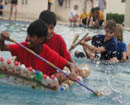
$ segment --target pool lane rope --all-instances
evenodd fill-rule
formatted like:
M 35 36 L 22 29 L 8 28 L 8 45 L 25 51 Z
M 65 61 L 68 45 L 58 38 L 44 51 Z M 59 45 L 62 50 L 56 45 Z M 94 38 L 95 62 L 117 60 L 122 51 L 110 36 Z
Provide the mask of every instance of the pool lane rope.
M 62 73 L 70 79 L 68 74 L 64 72 L 58 67 L 53 64 L 42 57 L 40 56 L 30 49 L 19 43 L 12 39 L 8 39 L 8 41 L 10 41 L 14 43 L 15 43 L 29 52 L 43 61 L 49 65 L 57 70 L 57 71 Z M 79 84 L 90 91 L 91 92 L 97 96 L 103 96 L 103 94 L 96 90 L 96 91 L 93 90 L 89 88 L 89 87 L 82 83 L 78 80 L 71 80 L 77 82 Z

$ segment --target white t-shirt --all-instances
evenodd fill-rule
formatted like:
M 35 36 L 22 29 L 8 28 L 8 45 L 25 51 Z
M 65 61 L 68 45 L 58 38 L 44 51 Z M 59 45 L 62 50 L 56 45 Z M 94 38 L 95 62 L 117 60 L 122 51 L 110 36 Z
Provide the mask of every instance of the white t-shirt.
M 69 19 L 71 19 L 76 15 L 76 11 L 73 9 L 71 9 L 69 15 Z

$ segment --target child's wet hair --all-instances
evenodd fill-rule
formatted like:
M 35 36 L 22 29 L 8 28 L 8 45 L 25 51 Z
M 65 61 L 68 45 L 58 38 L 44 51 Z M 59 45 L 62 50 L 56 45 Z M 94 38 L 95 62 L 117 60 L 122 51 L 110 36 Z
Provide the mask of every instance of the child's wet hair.
M 103 28 L 107 29 L 111 30 L 109 31 L 115 32 L 116 28 L 116 22 L 112 20 L 108 20 L 106 23 L 105 27 Z
M 116 24 L 116 26 L 115 39 L 118 41 L 123 41 L 123 30 L 121 25 L 120 24 Z
M 28 28 L 27 27 L 27 31 L 28 35 L 32 36 L 43 37 L 47 37 L 48 32 L 48 28 L 45 22 L 44 22 L 40 19 L 38 19 L 36 20 L 30 24 Z
M 55 26 L 57 21 L 56 18 L 56 17 L 55 13 L 48 10 L 44 10 L 46 11 L 42 11 L 40 14 L 39 18 L 45 22 L 49 25 L 54 25 Z

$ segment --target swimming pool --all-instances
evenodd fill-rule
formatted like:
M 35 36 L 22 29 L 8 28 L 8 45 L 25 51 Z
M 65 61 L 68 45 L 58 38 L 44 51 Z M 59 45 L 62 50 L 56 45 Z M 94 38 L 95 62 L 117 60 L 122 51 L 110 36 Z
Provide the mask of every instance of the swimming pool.
M 91 69 L 91 73 L 89 77 L 82 82 L 94 90 L 99 90 L 103 92 L 104 92 L 105 96 L 103 97 L 97 97 L 84 88 L 77 84 L 76 84 L 66 91 L 62 92 L 52 91 L 51 90 L 47 91 L 43 91 L 39 89 L 34 90 L 30 88 L 24 86 L 20 87 L 20 86 L 11 85 L 0 82 L 0 105 L 130 105 L 130 100 L 129 102 L 130 96 L 130 64 L 129 62 L 116 64 L 117 65 L 106 65 L 92 62 L 92 61 L 84 59 L 79 59 L 74 57 L 74 51 L 70 52 L 78 65 L 82 63 L 87 63 L 89 64 Z M 5 30 L 9 32 L 12 38 L 18 41 L 19 42 L 24 40 L 26 36 L 26 30 L 29 23 L 18 22 L 12 21 L 0 21 L 0 32 Z M 102 30 L 96 30 L 80 28 L 72 28 L 68 26 L 62 25 L 57 25 L 55 29 L 56 32 L 62 35 L 65 40 L 67 44 L 68 49 L 69 48 L 73 39 L 74 35 L 78 33 L 80 34 L 80 38 L 88 32 L 89 32 L 89 35 L 94 35 L 100 33 L 104 33 L 104 31 Z M 124 32 L 124 39 L 126 43 L 129 43 L 130 35 L 129 37 L 130 32 L 126 30 Z M 4 56 L 7 60 L 10 56 L 10 53 L 6 52 L 1 52 L 0 50 L 0 56 Z M 80 45 L 74 50 L 78 49 L 82 50 Z M 9 43 L 11 42 L 6 42 Z

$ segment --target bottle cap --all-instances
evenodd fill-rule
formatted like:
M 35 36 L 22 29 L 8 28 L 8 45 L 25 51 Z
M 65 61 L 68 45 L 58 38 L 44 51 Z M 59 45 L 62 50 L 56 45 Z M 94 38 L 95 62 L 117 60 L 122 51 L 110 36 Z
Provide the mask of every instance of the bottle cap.
M 51 75 L 51 79 L 55 79 L 55 76 L 53 75 Z
M 60 91 L 64 91 L 65 90 L 62 86 L 60 89 Z
M 7 60 L 7 64 L 11 64 L 11 61 L 9 60 Z
M 18 66 L 19 62 L 17 61 L 15 61 L 14 65 L 15 63 L 15 66 Z
M 26 68 L 24 64 L 22 64 L 21 67 L 22 70 L 26 70 Z
M 29 67 L 28 70 L 31 71 L 34 69 L 31 67 Z
M 4 61 L 4 58 L 2 57 L 0 57 L 0 61 Z
M 37 69 L 35 73 L 38 74 L 41 72 L 38 70 Z
M 43 77 L 43 79 L 46 79 L 47 77 L 48 76 L 44 74 Z
M 83 78 L 81 76 L 77 76 L 77 80 L 79 81 L 83 81 Z

